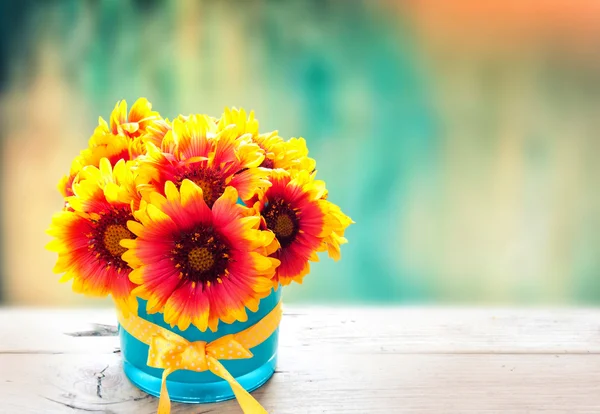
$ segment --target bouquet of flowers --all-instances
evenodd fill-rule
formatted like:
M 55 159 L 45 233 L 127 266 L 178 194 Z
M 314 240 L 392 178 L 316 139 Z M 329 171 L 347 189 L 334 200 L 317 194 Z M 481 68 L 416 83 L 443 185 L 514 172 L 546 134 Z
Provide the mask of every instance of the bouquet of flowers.
M 116 104 L 108 123 L 101 118 L 86 147 L 73 161 L 68 175 L 59 182 L 59 189 L 64 197 L 64 209 L 54 215 L 48 233 L 54 238 L 46 247 L 59 254 L 54 272 L 63 274 L 62 281 L 71 281 L 74 292 L 95 296 L 111 295 L 119 309 L 125 313 L 138 314 L 138 298 L 144 300 L 147 314 L 162 313 L 166 323 L 183 331 L 192 325 L 202 331 L 217 331 L 220 321 L 228 324 L 247 319 L 246 308 L 255 313 L 261 300 L 282 285 L 298 282 L 310 271 L 309 262 L 318 260 L 317 252 L 326 251 L 334 259 L 340 259 L 340 245 L 347 243 L 343 233 L 353 221 L 329 200 L 324 181 L 316 179 L 316 162 L 309 157 L 304 138 L 283 139 L 275 132 L 261 133 L 253 112 L 227 108 L 219 119 L 203 114 L 181 115 L 171 121 L 160 116 L 146 99 L 140 98 L 128 112 L 125 100 Z

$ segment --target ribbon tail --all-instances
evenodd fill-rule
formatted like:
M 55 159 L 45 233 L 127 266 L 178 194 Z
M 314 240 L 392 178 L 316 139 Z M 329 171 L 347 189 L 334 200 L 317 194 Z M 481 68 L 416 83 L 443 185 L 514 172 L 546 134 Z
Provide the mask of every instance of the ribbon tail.
M 158 409 L 157 414 L 170 414 L 171 404 L 167 388 L 166 381 L 167 376 L 173 371 L 166 369 L 163 372 L 162 376 L 161 391 L 159 399 Z
M 210 364 L 209 365 L 211 372 L 228 382 L 231 387 L 244 414 L 269 414 L 251 394 L 246 391 L 224 367 L 218 360 L 212 357 L 209 357 Z

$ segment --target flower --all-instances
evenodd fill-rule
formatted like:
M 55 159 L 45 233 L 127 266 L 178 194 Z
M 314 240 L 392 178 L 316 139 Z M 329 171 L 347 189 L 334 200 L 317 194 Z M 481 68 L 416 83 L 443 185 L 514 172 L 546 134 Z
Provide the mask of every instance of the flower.
M 324 238 L 323 242 L 318 251 L 327 251 L 329 256 L 330 257 L 337 261 L 341 259 L 341 253 L 340 246 L 349 242 L 344 236 L 345 230 L 349 225 L 355 223 L 352 219 L 344 214 L 338 206 L 332 203 L 329 203 L 329 214 L 335 219 L 331 220 L 332 226 L 332 232 Z
M 163 122 L 157 112 L 151 110 L 152 106 L 145 98 L 140 98 L 133 105 L 128 114 L 126 100 L 118 101 L 111 115 L 109 124 L 100 116 L 99 123 L 89 140 L 88 147 L 82 151 L 72 162 L 69 174 L 61 179 L 58 187 L 63 197 L 73 196 L 72 185 L 78 173 L 87 165 L 98 167 L 101 158 L 107 158 L 113 167 L 120 160 L 131 160 L 145 153 L 145 143 L 141 136 L 146 134 L 147 129 L 153 131 L 160 128 Z
M 74 195 L 72 184 L 77 181 L 77 176 L 82 169 L 87 166 L 99 167 L 100 160 L 104 158 L 108 160 L 111 165 L 115 165 L 120 160 L 127 160 L 131 159 L 129 152 L 129 144 L 125 138 L 121 136 L 118 136 L 102 141 L 98 139 L 94 145 L 81 151 L 72 162 L 69 175 L 62 178 L 59 182 L 58 188 L 64 198 Z M 97 129 L 103 127 L 99 126 Z
M 263 217 L 263 227 L 272 231 L 278 243 L 268 246 L 272 257 L 277 258 L 281 263 L 277 269 L 273 280 L 275 284 L 287 285 L 294 281 L 301 283 L 303 278 L 310 270 L 309 261 L 318 261 L 317 251 L 329 250 L 332 257 L 339 258 L 339 245 L 344 242 L 343 237 L 344 230 L 352 221 L 349 217 L 345 216 L 338 207 L 325 199 L 327 192 L 322 181 L 314 180 L 314 176 L 305 171 L 292 173 L 280 169 L 272 171 L 271 178 L 272 186 L 259 196 L 254 208 Z
M 89 165 L 94 165 L 95 161 L 89 161 L 85 158 L 84 151 L 81 151 L 80 155 L 75 157 L 71 164 L 70 171 L 68 175 L 62 177 L 59 181 L 57 188 L 64 198 L 74 195 L 72 188 L 74 182 L 78 174 L 84 166 Z M 97 165 L 99 162 L 99 158 L 98 160 Z
M 302 138 L 282 139 L 277 131 L 261 133 L 253 112 L 227 107 L 219 119 L 204 114 L 180 115 L 172 120 L 162 119 L 145 98 L 139 98 L 129 110 L 125 101 L 118 101 L 107 122 L 101 118 L 85 149 L 71 162 L 69 173 L 58 185 L 66 203 L 62 211 L 54 215 L 48 232 L 53 238 L 46 248 L 59 254 L 54 271 L 63 274 L 61 281 L 72 281 L 73 291 L 96 296 L 112 295 L 121 312 L 137 312 L 138 298 L 145 299 L 147 313 L 162 313 L 165 322 L 184 331 L 192 324 L 202 331 L 217 330 L 219 322 L 248 321 L 247 308 L 256 313 L 261 299 L 280 286 L 302 281 L 310 269 L 309 262 L 318 260 L 317 253 L 326 251 L 335 260 L 340 259 L 345 230 L 353 221 L 329 200 L 325 182 L 315 179 L 316 163 L 308 154 L 307 142 Z
M 133 176 L 130 168 L 124 160 L 118 161 L 113 170 L 107 157 L 99 161 L 99 168 L 88 166 L 81 170 L 79 181 L 73 185 L 74 195 L 66 198 L 71 209 L 54 214 L 48 233 L 55 238 L 47 245 L 48 249 L 58 253 L 58 260 L 53 271 L 57 273 L 64 273 L 61 282 L 73 280 L 73 291 L 94 296 L 105 296 L 110 293 L 116 302 L 125 309 L 136 310 L 137 303 L 130 293 L 135 286 L 128 278 L 131 269 L 120 256 L 127 250 L 119 244 L 121 240 L 134 237 L 127 227 L 127 221 L 134 220 L 130 204 L 138 197 L 133 192 Z
M 272 169 L 282 168 L 288 170 L 305 170 L 309 172 L 314 172 L 316 165 L 315 160 L 308 157 L 308 150 L 306 145 L 306 141 L 302 138 L 292 138 L 286 141 L 278 135 L 277 131 L 261 134 L 259 132 L 259 122 L 254 117 L 254 113 L 246 114 L 245 110 L 233 108 L 226 108 L 224 113 L 218 122 L 218 129 L 222 130 L 234 125 L 234 130 L 237 137 L 248 133 L 251 138 L 261 149 L 266 156 L 260 166 L 265 168 Z
M 114 135 L 122 135 L 132 139 L 143 135 L 147 128 L 153 125 L 155 121 L 160 119 L 159 113 L 152 110 L 152 104 L 145 98 L 139 98 L 132 106 L 128 114 L 127 109 L 127 105 L 126 100 L 118 101 L 110 116 L 110 132 Z
M 245 307 L 257 311 L 260 299 L 268 295 L 271 289 L 271 278 L 279 261 L 266 256 L 265 248 L 273 242 L 274 237 L 271 232 L 259 230 L 259 217 L 248 215 L 247 208 L 237 203 L 238 193 L 234 187 L 228 186 L 210 209 L 206 203 L 202 188 L 188 179 L 183 179 L 179 191 L 173 182 L 167 181 L 164 189 L 165 197 L 155 192 L 151 194 L 149 203 L 143 201 L 136 215 L 140 222 L 129 221 L 129 229 L 138 238 L 122 241 L 122 245 L 130 249 L 122 256 L 134 269 L 130 275 L 130 280 L 139 285 L 133 293 L 147 300 L 147 309 L 149 313 L 164 312 L 164 321 L 185 331 L 191 323 L 203 332 L 209 327 L 215 332 L 220 320 L 227 323 L 247 320 Z
M 141 137 L 144 142 L 152 142 L 156 147 L 160 148 L 163 140 L 168 131 L 172 130 L 172 122 L 167 119 L 159 119 L 146 128 L 145 133 Z M 179 121 L 184 123 L 187 122 L 190 116 L 180 115 L 176 119 Z M 216 125 L 218 121 L 216 118 L 206 116 L 213 121 Z
M 242 200 L 248 200 L 259 190 L 269 186 L 268 171 L 258 167 L 264 158 L 260 148 L 244 135 L 238 136 L 234 126 L 218 131 L 213 118 L 203 115 L 191 115 L 186 119 L 174 119 L 171 131 L 167 131 L 162 141 L 160 149 L 151 142 L 147 142 L 147 155 L 139 159 L 140 174 L 148 184 L 139 186 L 142 194 L 149 202 L 149 195 L 156 191 L 162 193 L 166 182 L 170 181 L 179 186 L 186 179 L 193 181 L 202 188 L 206 203 L 210 208 L 224 192 L 227 186 L 235 187 Z
M 244 109 L 239 109 L 235 108 L 225 108 L 224 112 L 220 118 L 216 121 L 217 129 L 220 131 L 233 127 L 233 134 L 238 137 L 247 134 L 254 139 L 259 133 L 259 122 L 255 119 L 253 110 L 248 115 Z
M 308 150 L 304 138 L 292 138 L 285 142 L 274 130 L 274 132 L 258 135 L 253 139 L 265 153 L 265 159 L 261 165 L 263 167 L 273 169 L 284 169 L 288 171 L 303 170 L 312 173 L 316 167 L 316 161 L 308 156 Z
M 164 137 L 168 131 L 172 130 L 172 123 L 167 119 L 159 119 L 151 125 L 147 127 L 145 133 L 141 137 L 144 142 L 152 142 L 156 146 L 160 148 Z

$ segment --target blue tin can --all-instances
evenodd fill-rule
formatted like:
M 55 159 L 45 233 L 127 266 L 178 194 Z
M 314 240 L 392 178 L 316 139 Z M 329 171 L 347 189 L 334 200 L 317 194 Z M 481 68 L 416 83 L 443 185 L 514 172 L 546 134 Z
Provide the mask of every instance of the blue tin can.
M 228 383 L 209 371 L 199 372 L 180 370 L 170 374 L 166 382 L 171 401 L 190 403 L 206 403 L 224 401 L 235 397 Z M 279 328 L 267 340 L 250 350 L 253 354 L 253 358 L 245 359 L 220 361 L 233 377 L 249 392 L 259 388 L 273 375 L 276 365 Z M 184 331 L 165 323 L 162 313 L 146 314 L 146 301 L 138 299 L 139 307 L 138 316 L 148 321 L 172 331 L 191 342 L 198 341 L 211 342 L 225 335 L 237 333 L 255 324 L 275 308 L 281 297 L 281 287 L 277 291 L 273 290 L 270 295 L 261 300 L 258 311 L 254 313 L 247 310 L 248 321 L 229 324 L 220 322 L 216 333 L 211 331 L 202 332 L 192 325 Z M 147 366 L 147 362 L 149 346 L 136 339 L 125 330 L 119 327 L 124 372 L 132 383 L 144 391 L 155 396 L 160 396 L 162 370 Z

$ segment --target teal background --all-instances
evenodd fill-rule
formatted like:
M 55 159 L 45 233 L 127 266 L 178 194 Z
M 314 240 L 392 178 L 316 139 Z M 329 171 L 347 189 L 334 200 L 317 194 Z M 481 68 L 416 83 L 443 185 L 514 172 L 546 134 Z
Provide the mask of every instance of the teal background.
M 131 104 L 139 96 L 146 96 L 163 116 L 172 118 L 179 113 L 206 112 L 218 116 L 226 105 L 254 109 L 264 131 L 278 129 L 282 137 L 304 136 L 334 202 L 357 222 L 349 228 L 340 263 L 322 256 L 302 285 L 285 288 L 286 302 L 337 303 L 514 303 L 584 304 L 600 302 L 600 201 L 598 189 L 600 142 L 597 137 L 600 102 L 597 18 L 577 1 L 550 15 L 527 5 L 506 11 L 494 0 L 483 6 L 467 0 L 446 3 L 381 1 L 132 1 L 28 1 L 0 4 L 0 103 L 2 155 L 2 299 L 9 304 L 54 305 L 108 304 L 76 296 L 50 272 L 56 256 L 44 250 L 42 231 L 62 202 L 54 186 L 91 133 L 100 114 L 107 120 L 116 100 L 124 98 Z

